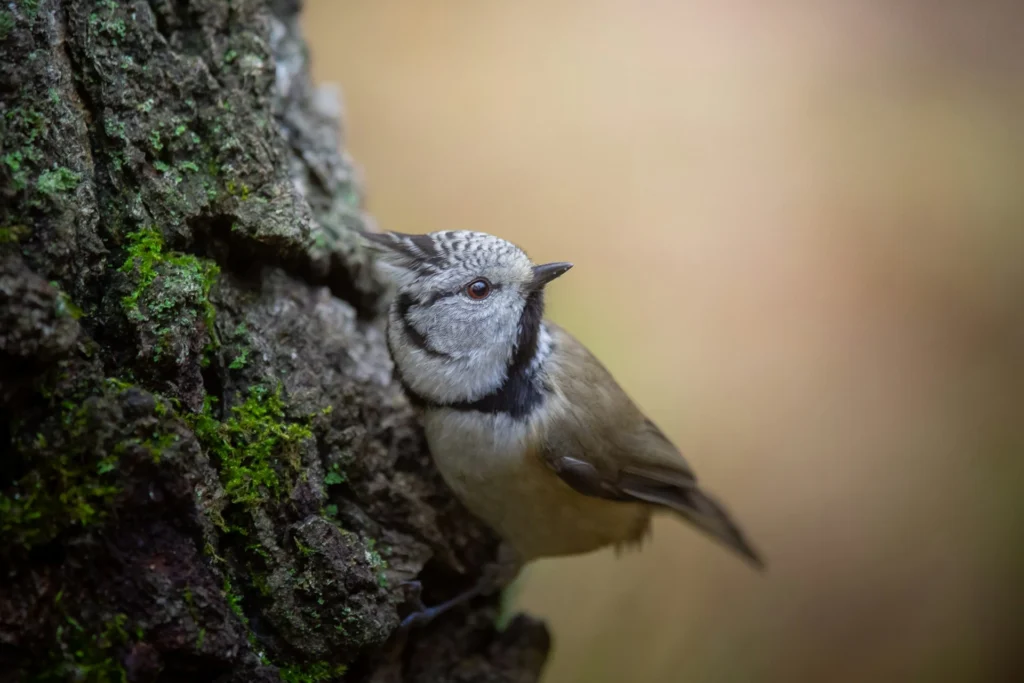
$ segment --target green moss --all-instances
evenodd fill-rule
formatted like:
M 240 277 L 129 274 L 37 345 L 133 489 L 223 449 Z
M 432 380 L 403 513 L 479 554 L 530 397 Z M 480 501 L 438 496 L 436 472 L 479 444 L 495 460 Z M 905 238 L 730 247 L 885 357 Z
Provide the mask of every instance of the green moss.
M 232 361 L 229 366 L 229 369 L 234 370 L 238 370 L 242 369 L 247 365 L 250 349 L 244 348 Z
M 116 476 L 117 456 L 95 447 L 93 435 L 100 421 L 95 412 L 97 403 L 90 401 L 78 406 L 66 401 L 61 404 L 57 417 L 44 427 L 49 437 L 42 432 L 36 433 L 28 443 L 14 443 L 15 456 L 32 465 L 30 471 L 0 494 L 0 534 L 6 543 L 28 548 L 53 540 L 64 530 L 73 527 L 86 527 L 102 521 L 112 500 L 120 491 Z
M 280 667 L 279 672 L 283 681 L 291 683 L 317 683 L 327 681 L 341 677 L 347 670 L 347 666 L 332 664 L 325 662 L 317 662 L 306 666 L 296 666 Z M 271 661 L 263 651 L 255 634 L 251 629 L 249 620 L 244 611 L 242 604 L 242 597 L 234 588 L 229 578 L 225 576 L 222 591 L 228 607 L 239 619 L 246 628 L 248 633 L 248 640 L 263 664 L 272 665 Z M 270 589 L 265 577 L 259 574 L 254 574 L 254 584 L 261 593 L 266 596 L 270 594 Z M 205 634 L 201 630 L 200 637 Z
M 81 175 L 64 167 L 59 167 L 55 169 L 43 171 L 38 178 L 36 182 L 36 187 L 39 192 L 45 195 L 52 197 L 60 193 L 67 192 L 75 189 L 81 180 Z
M 111 389 L 120 392 L 133 388 L 132 384 L 119 378 L 113 377 L 109 377 L 105 379 L 105 384 Z
M 17 4 L 22 12 L 31 19 L 35 19 L 38 13 L 39 4 L 39 0 L 21 0 Z
M 66 617 L 67 625 L 59 626 L 55 635 L 55 646 L 46 669 L 33 679 L 41 683 L 72 681 L 80 681 L 84 683 L 128 683 L 126 671 L 116 655 L 115 650 L 129 642 L 129 636 L 124 627 L 127 620 L 126 614 L 119 614 L 103 624 L 98 633 L 91 633 L 72 617 Z
M 0 158 L 0 183 L 7 183 L 16 190 L 25 191 L 22 195 L 24 204 L 30 207 L 41 209 L 58 201 L 62 196 L 76 188 L 82 180 L 81 174 L 66 167 L 54 165 L 47 167 L 40 147 L 49 126 L 47 118 L 40 112 L 27 107 L 17 107 L 5 112 L 0 120 L 0 138 L 4 154 Z M 7 221 L 17 218 L 19 222 L 25 219 L 24 215 L 13 211 L 14 203 L 0 209 L 0 220 Z
M 202 413 L 191 418 L 192 427 L 209 454 L 216 460 L 227 495 L 232 502 L 247 505 L 260 504 L 279 497 L 282 492 L 283 464 L 289 464 L 294 471 L 299 468 L 298 451 L 300 442 L 313 435 L 307 424 L 289 423 L 285 418 L 280 388 L 272 392 L 261 386 L 251 388 L 245 403 L 233 407 L 230 416 L 222 422 L 213 417 L 214 398 L 207 396 Z
M 244 611 L 242 604 L 242 597 L 234 590 L 229 577 L 225 576 L 224 582 L 222 590 L 229 609 L 235 614 L 246 628 L 248 641 L 262 663 L 266 665 L 270 663 L 260 645 L 256 635 L 249 626 L 250 622 Z
M 379 585 L 386 588 L 388 585 L 388 580 L 384 572 L 388 567 L 387 563 L 376 549 L 376 540 L 371 538 L 366 541 L 367 548 L 365 558 L 370 567 L 377 575 Z
M 58 290 L 58 295 L 56 305 L 56 314 L 60 317 L 71 317 L 77 320 L 81 318 L 83 314 L 82 309 L 73 302 L 68 294 L 60 289 L 59 284 L 55 282 L 50 282 L 51 286 Z
M 11 172 L 15 189 L 24 189 L 27 185 L 27 173 L 23 168 L 25 161 L 25 153 L 19 149 L 4 155 L 1 159 Z
M 39 111 L 18 107 L 5 113 L 0 130 L 0 137 L 4 142 L 3 146 L 6 152 L 0 159 L 9 171 L 12 185 L 16 190 L 23 190 L 29 187 L 30 179 L 35 173 L 35 169 L 42 159 L 42 155 L 37 145 L 46 128 L 46 119 Z
M 113 0 L 102 0 L 96 5 L 104 11 L 90 13 L 89 22 L 90 29 L 101 33 L 105 33 L 115 38 L 123 39 L 126 35 L 127 31 L 127 25 L 123 18 L 115 16 L 119 10 L 118 3 Z
M 251 578 L 254 588 L 264 597 L 268 597 L 272 595 L 272 591 L 266 575 L 258 572 L 251 572 Z
M 192 255 L 166 250 L 162 236 L 156 229 L 148 228 L 128 234 L 127 258 L 119 270 L 133 277 L 136 285 L 131 293 L 122 298 L 122 307 L 129 319 L 142 323 L 148 323 L 157 336 L 156 360 L 168 353 L 181 335 L 187 335 L 201 314 L 212 346 L 217 346 L 214 324 L 215 310 L 209 299 L 209 293 L 219 273 L 219 268 L 212 262 Z
M 160 463 L 164 452 L 169 448 L 178 443 L 180 438 L 177 434 L 157 432 L 149 438 L 145 439 L 138 443 L 148 450 L 154 463 Z
M 317 662 L 304 667 L 296 666 L 279 668 L 279 674 L 282 680 L 288 683 L 319 683 L 339 678 L 345 674 L 347 667 L 343 665 L 333 665 L 326 662 Z
M 248 331 L 244 322 L 238 324 L 234 330 L 229 334 L 228 339 L 225 344 L 227 352 L 233 353 L 234 357 L 229 365 L 229 369 L 234 370 L 240 370 L 246 367 L 249 362 L 249 357 L 252 350 L 249 344 L 249 338 Z
M 234 591 L 229 577 L 225 576 L 222 589 L 226 601 L 229 608 L 244 624 L 248 625 L 248 619 L 244 613 L 242 606 L 242 597 Z
M 347 479 L 346 475 L 340 470 L 340 466 L 337 464 L 333 464 L 327 473 L 324 478 L 324 484 L 328 486 L 344 483 Z
M 12 225 L 10 226 L 0 226 L 0 244 L 17 243 L 29 234 L 29 229 L 23 225 Z
M 6 39 L 14 28 L 15 22 L 14 17 L 11 12 L 4 10 L 0 10 L 0 42 Z
M 225 188 L 228 194 L 244 201 L 250 199 L 251 189 L 246 183 L 237 183 L 233 180 L 229 180 L 226 184 Z
M 11 452 L 4 455 L 14 467 L 26 470 L 23 475 L 11 482 L 0 482 L 0 555 L 10 546 L 30 548 L 50 542 L 66 531 L 93 527 L 102 523 L 109 517 L 113 503 L 121 490 L 119 475 L 120 459 L 130 447 L 144 447 L 157 462 L 165 450 L 178 441 L 178 434 L 161 432 L 158 424 L 146 425 L 143 431 L 118 435 L 110 433 L 111 411 L 119 393 L 135 388 L 121 380 L 108 378 L 102 382 L 92 381 L 91 388 L 80 388 L 69 391 L 43 390 L 42 395 L 53 407 L 50 416 L 32 427 L 22 425 L 12 429 Z

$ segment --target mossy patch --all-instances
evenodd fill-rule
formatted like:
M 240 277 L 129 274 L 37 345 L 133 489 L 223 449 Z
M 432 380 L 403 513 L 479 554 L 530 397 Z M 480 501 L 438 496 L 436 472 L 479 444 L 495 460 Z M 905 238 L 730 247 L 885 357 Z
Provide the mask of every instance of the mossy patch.
M 230 334 L 225 342 L 225 350 L 226 356 L 232 358 L 231 362 L 227 367 L 231 370 L 243 370 L 250 363 L 250 355 L 253 350 L 250 345 L 249 340 L 249 334 L 246 326 L 243 322 L 238 324 Z
M 36 182 L 36 187 L 39 192 L 43 194 L 51 197 L 63 192 L 68 192 L 74 190 L 78 185 L 81 180 L 81 175 L 64 167 L 57 167 L 57 168 L 45 170 L 39 176 Z
M 347 670 L 347 666 L 342 664 L 333 664 L 321 661 L 306 665 L 279 666 L 279 673 L 283 681 L 290 683 L 320 683 L 337 679 L 344 675 Z M 251 629 L 250 622 L 243 608 L 241 595 L 234 589 L 229 578 L 225 577 L 222 590 L 226 602 L 229 608 L 246 628 L 249 642 L 263 665 L 273 665 L 273 663 L 263 650 L 256 635 Z M 268 595 L 271 590 L 267 586 L 266 593 L 261 590 L 261 595 Z M 266 579 L 261 577 L 257 583 L 265 583 Z
M 177 434 L 161 432 L 158 422 L 129 433 L 111 434 L 110 425 L 119 418 L 118 395 L 132 387 L 117 380 L 107 380 L 89 390 L 44 392 L 54 409 L 48 417 L 30 427 L 26 424 L 15 425 L 8 462 L 24 472 L 12 481 L 0 484 L 0 534 L 6 547 L 30 548 L 50 542 L 66 531 L 97 526 L 106 520 L 121 489 L 119 470 L 121 458 L 128 448 L 144 447 L 156 462 L 164 451 L 178 441 Z
M 16 244 L 26 237 L 29 233 L 29 229 L 23 225 L 10 225 L 8 226 L 0 226 L 0 245 L 5 244 Z
M 330 467 L 324 478 L 324 482 L 325 486 L 339 485 L 347 481 L 347 476 L 341 469 L 340 464 L 334 462 Z
M 232 584 L 229 578 L 225 576 L 222 589 L 226 602 L 230 610 L 246 625 L 248 625 L 248 619 L 245 614 L 242 607 L 242 599 L 240 595 L 233 590 Z
M 22 12 L 31 19 L 33 19 L 37 16 L 40 0 L 21 0 L 19 4 Z
M 5 40 L 9 35 L 15 26 L 15 22 L 13 14 L 6 10 L 0 10 L 0 41 Z
M 64 530 L 71 527 L 86 527 L 101 521 L 106 515 L 109 504 L 119 491 L 116 473 L 118 457 L 98 447 L 94 434 L 104 421 L 99 413 L 102 406 L 95 398 L 78 405 L 66 400 L 61 404 L 58 414 L 46 422 L 28 443 L 14 443 L 14 457 L 32 465 L 29 471 L 0 494 L 0 531 L 6 542 L 28 548 L 54 539 Z
M 39 112 L 32 109 L 17 107 L 5 112 L 0 122 L 0 136 L 4 141 L 4 155 L 0 158 L 14 190 L 24 190 L 29 187 L 32 178 L 37 175 L 37 169 L 43 158 L 39 145 L 47 125 L 46 118 Z
M 288 683 L 319 683 L 336 679 L 344 675 L 347 669 L 345 665 L 334 665 L 324 662 L 318 662 L 302 667 L 297 666 L 279 668 L 279 674 L 282 680 Z
M 202 412 L 190 419 L 196 435 L 217 464 L 226 493 L 232 502 L 244 505 L 255 505 L 279 498 L 283 490 L 282 479 L 287 480 L 286 464 L 293 473 L 299 469 L 299 444 L 313 434 L 307 423 L 290 422 L 286 419 L 280 387 L 273 392 L 262 386 L 251 387 L 244 403 L 233 407 L 227 419 L 219 422 L 213 415 L 215 399 L 207 396 Z
M 119 614 L 103 623 L 97 632 L 92 632 L 70 616 L 65 617 L 65 624 L 58 625 L 55 637 L 55 645 L 46 669 L 32 679 L 41 683 L 55 683 L 67 681 L 81 681 L 85 683 L 127 683 L 128 676 L 115 650 L 130 642 L 130 637 L 125 628 L 128 616 Z
M 67 293 L 60 289 L 59 284 L 55 282 L 50 282 L 51 286 L 58 290 L 58 294 L 56 304 L 56 312 L 59 317 L 70 317 L 76 320 L 80 319 L 85 314 L 77 304 L 76 305 Z
M 388 568 L 388 563 L 383 558 L 380 553 L 376 548 L 376 539 L 370 538 L 366 540 L 365 559 L 371 570 L 376 574 L 378 583 L 381 587 L 386 588 L 388 585 L 388 580 L 385 572 Z
M 254 652 L 256 653 L 262 664 L 269 665 L 270 661 L 267 657 L 261 646 L 255 633 L 251 628 L 249 619 L 243 608 L 241 595 L 235 591 L 229 577 L 225 576 L 222 591 L 226 602 L 229 608 L 236 616 L 246 629 L 248 641 Z
M 229 369 L 234 370 L 240 370 L 245 368 L 248 363 L 250 350 L 247 348 L 243 348 L 234 358 L 229 365 Z
M 18 107 L 5 111 L 0 106 L 0 138 L 3 142 L 0 158 L 0 182 L 19 192 L 25 206 L 43 210 L 65 204 L 82 180 L 82 174 L 70 168 L 46 161 L 44 153 L 46 149 L 51 122 L 41 111 L 27 107 Z M 0 220 L 27 220 L 23 212 L 17 213 L 12 210 L 17 204 L 11 201 L 0 216 Z
M 120 16 L 118 3 L 113 0 L 100 0 L 96 5 L 96 10 L 89 15 L 89 26 L 91 31 L 107 35 L 116 46 L 118 39 L 124 40 L 127 33 L 127 22 Z
M 211 261 L 192 255 L 166 249 L 161 233 L 152 227 L 127 234 L 126 259 L 119 270 L 132 278 L 134 286 L 131 292 L 121 298 L 121 307 L 131 321 L 141 323 L 154 336 L 153 347 L 154 360 L 158 361 L 169 356 L 181 363 L 189 353 L 188 342 L 198 321 L 203 320 L 211 347 L 217 345 L 214 323 L 216 311 L 208 297 L 219 273 L 219 268 Z

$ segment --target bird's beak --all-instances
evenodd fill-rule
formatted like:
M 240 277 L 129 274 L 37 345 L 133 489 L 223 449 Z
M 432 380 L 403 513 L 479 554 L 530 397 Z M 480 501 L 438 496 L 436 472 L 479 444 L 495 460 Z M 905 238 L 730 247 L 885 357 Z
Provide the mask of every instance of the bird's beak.
M 563 262 L 556 262 L 535 266 L 533 269 L 533 279 L 531 283 L 531 287 L 536 290 L 542 288 L 555 279 L 564 274 L 573 267 L 573 263 Z

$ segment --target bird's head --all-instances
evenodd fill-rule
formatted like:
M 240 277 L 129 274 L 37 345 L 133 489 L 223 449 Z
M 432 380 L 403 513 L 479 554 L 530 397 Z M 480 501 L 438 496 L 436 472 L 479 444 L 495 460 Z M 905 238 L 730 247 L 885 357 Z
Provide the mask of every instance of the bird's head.
M 465 231 L 447 231 L 416 235 L 397 233 L 364 233 L 364 239 L 398 287 L 389 315 L 389 341 L 394 359 L 406 382 L 417 392 L 437 402 L 472 400 L 500 386 L 516 356 L 535 353 L 543 310 L 543 287 L 573 267 L 571 263 L 534 264 L 523 250 L 508 241 L 486 233 Z

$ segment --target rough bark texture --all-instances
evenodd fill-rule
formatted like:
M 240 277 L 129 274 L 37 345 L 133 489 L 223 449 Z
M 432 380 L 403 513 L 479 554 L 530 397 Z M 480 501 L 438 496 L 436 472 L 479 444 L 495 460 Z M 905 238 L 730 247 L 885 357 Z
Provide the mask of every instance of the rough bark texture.
M 522 616 L 496 631 L 497 598 L 481 600 L 404 639 L 393 636 L 406 605 L 400 583 L 419 574 L 428 604 L 468 587 L 497 549 L 494 537 L 453 500 L 430 463 L 415 415 L 393 382 L 379 315 L 386 290 L 352 236 L 366 221 L 351 166 L 339 151 L 336 101 L 310 85 L 296 2 L 245 0 L 20 0 L 0 7 L 0 551 L 0 681 L 534 681 L 549 645 L 543 626 Z

